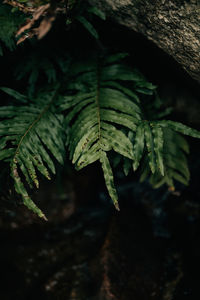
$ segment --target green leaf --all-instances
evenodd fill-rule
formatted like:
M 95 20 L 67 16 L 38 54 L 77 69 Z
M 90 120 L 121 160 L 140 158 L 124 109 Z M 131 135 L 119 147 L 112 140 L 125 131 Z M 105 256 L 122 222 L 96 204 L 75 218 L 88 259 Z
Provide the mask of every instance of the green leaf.
M 99 36 L 95 28 L 94 27 L 85 17 L 81 16 L 78 16 L 76 17 L 77 19 L 87 30 L 95 39 L 99 39 Z
M 141 159 L 143 155 L 144 149 L 144 125 L 142 122 L 137 128 L 136 134 L 135 137 L 135 141 L 133 150 L 134 152 L 134 158 L 133 167 L 134 171 L 136 171 L 139 165 Z
M 200 138 L 200 131 L 197 130 L 189 127 L 181 123 L 168 120 L 164 120 L 159 122 L 160 126 L 167 127 L 171 128 L 172 129 L 185 135 L 187 135 L 196 138 Z
M 104 151 L 101 151 L 100 158 L 100 160 L 102 167 L 104 175 L 105 182 L 110 196 L 113 201 L 114 204 L 116 209 L 119 210 L 118 198 L 114 183 L 113 172 L 106 154 Z
M 120 82 L 110 81 L 106 81 L 101 83 L 101 87 L 115 89 L 123 93 L 123 94 L 131 99 L 137 103 L 141 103 L 140 102 L 139 98 L 136 93 L 133 92 L 133 91 L 119 83 Z
M 94 127 L 92 127 L 92 129 L 84 134 L 80 140 L 76 145 L 75 150 L 72 147 L 73 153 L 73 158 L 72 163 L 75 163 L 78 158 L 82 153 L 86 147 L 87 144 L 90 143 L 90 145 L 95 142 L 98 138 L 97 131 L 98 133 L 98 127 L 96 126 Z
M 133 146 L 128 137 L 121 131 L 117 129 L 113 126 L 109 124 L 102 122 L 101 125 L 102 129 L 104 129 L 103 133 L 102 131 L 102 136 L 106 138 L 112 146 L 115 151 L 124 156 L 128 158 L 133 160 L 134 157 L 133 152 Z
M 79 159 L 77 160 L 76 164 L 76 168 L 79 170 L 88 165 L 100 159 L 100 156 L 98 144 L 94 144 L 87 152 L 83 152 Z
M 163 177 L 164 175 L 164 170 L 163 153 L 163 132 L 161 127 L 157 126 L 154 125 L 152 129 L 153 134 L 154 138 L 154 142 L 156 158 L 156 162 L 160 172 Z
M 108 56 L 104 58 L 103 64 L 105 65 L 110 64 L 114 64 L 112 63 L 118 62 L 128 56 L 128 53 L 115 53 L 117 54 L 113 54 Z
M 18 100 L 23 103 L 27 103 L 27 99 L 26 96 L 25 96 L 14 90 L 9 88 L 4 87 L 0 87 L 0 90 L 4 91 L 4 92 Z
M 136 71 L 131 70 L 131 68 L 121 64 L 114 64 L 110 66 L 105 66 L 102 72 L 102 76 L 103 80 L 111 81 L 116 80 L 129 81 L 137 82 L 141 80 L 141 75 Z
M 123 169 L 125 176 L 129 176 L 128 175 L 131 169 L 132 165 L 132 164 L 131 160 L 127 159 L 128 158 L 124 157 Z
M 154 146 L 153 137 L 152 133 L 151 128 L 148 122 L 145 122 L 144 125 L 145 135 L 145 139 L 148 153 L 149 163 L 150 168 L 152 173 L 155 173 L 156 168 L 155 157 Z
M 136 131 L 136 124 L 133 122 L 135 121 L 132 116 L 109 109 L 102 109 L 101 111 L 102 113 L 101 118 L 102 116 L 102 120 L 103 120 L 117 124 L 121 125 L 128 128 L 133 131 Z
M 86 10 L 90 13 L 93 13 L 94 14 L 103 20 L 106 20 L 106 16 L 105 13 L 96 7 L 94 6 L 90 7 Z

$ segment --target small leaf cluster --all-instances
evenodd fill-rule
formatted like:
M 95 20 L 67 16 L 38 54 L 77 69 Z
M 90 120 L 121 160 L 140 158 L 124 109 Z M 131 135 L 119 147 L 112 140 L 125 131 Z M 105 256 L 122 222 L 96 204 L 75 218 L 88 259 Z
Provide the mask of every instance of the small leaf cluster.
M 24 14 L 18 11 L 14 11 L 11 9 L 13 8 L 8 5 L 1 3 L 0 4 L 0 55 L 3 55 L 3 49 L 5 45 L 9 50 L 14 50 L 16 46 L 15 38 L 15 34 L 19 26 L 24 22 L 25 18 Z

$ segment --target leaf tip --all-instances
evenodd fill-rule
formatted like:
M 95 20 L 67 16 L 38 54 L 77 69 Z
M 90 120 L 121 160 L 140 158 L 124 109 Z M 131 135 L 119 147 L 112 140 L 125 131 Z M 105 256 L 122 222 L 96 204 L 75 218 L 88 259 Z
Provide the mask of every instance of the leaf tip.
M 119 205 L 117 201 L 115 204 L 114 202 L 114 205 L 117 211 L 120 211 Z
M 41 217 L 43 220 L 48 221 L 47 217 L 43 214 L 42 213 Z
M 37 189 L 39 189 L 39 182 L 40 181 L 36 180 L 34 182 Z
M 134 162 L 133 165 L 133 171 L 135 172 L 136 171 L 138 167 L 138 163 L 136 162 Z
M 160 169 L 160 172 L 162 176 L 165 176 L 165 174 L 164 170 Z

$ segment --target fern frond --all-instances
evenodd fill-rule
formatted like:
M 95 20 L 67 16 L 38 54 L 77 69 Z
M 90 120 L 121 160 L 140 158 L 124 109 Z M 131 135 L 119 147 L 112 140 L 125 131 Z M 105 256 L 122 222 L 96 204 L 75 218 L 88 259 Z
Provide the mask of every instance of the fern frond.
M 28 190 L 24 181 L 28 184 L 31 189 L 34 185 L 39 188 L 38 172 L 48 179 L 50 179 L 49 171 L 55 174 L 55 159 L 62 165 L 64 161 L 63 159 L 65 152 L 65 150 L 63 141 L 62 116 L 55 113 L 54 100 L 57 92 L 47 91 L 43 95 L 42 93 L 34 100 L 27 99 L 26 103 L 20 106 L 14 106 L 0 107 L 0 116 L 1 120 L 0 127 L 0 159 L 10 163 L 11 175 L 13 179 L 16 192 L 21 195 L 24 204 L 30 209 L 39 215 L 40 217 L 45 218 L 45 216 L 41 210 L 34 204 L 29 195 Z M 5 88 L 3 90 L 16 98 L 20 98 L 20 94 Z M 24 103 L 25 102 L 26 96 L 21 97 Z
M 191 175 L 190 174 L 186 157 L 189 152 L 189 147 L 187 142 L 178 132 L 184 133 L 193 137 L 200 138 L 200 132 L 180 123 L 172 121 L 155 121 L 149 122 L 145 120 L 140 122 L 137 128 L 135 136 L 133 149 L 134 153 L 133 169 L 136 170 L 140 164 L 141 159 L 144 156 L 142 171 L 140 179 L 142 182 L 149 176 L 149 180 L 153 187 L 157 188 L 166 183 L 171 189 L 174 189 L 174 180 L 178 181 L 187 186 Z M 126 159 L 126 164 L 123 165 L 125 175 L 127 175 L 131 165 L 131 161 Z
M 68 135 L 68 145 L 72 161 L 78 170 L 97 160 L 101 162 L 105 180 L 109 194 L 118 209 L 117 194 L 114 185 L 112 170 L 106 153 L 112 150 L 132 161 L 134 160 L 133 144 L 128 136 L 129 131 L 135 132 L 141 119 L 141 112 L 139 100 L 136 94 L 122 82 L 136 82 L 138 79 L 138 74 L 135 76 L 133 71 L 124 65 L 120 64 L 111 64 L 113 61 L 113 57 L 109 60 L 102 62 L 94 59 L 89 62 L 82 63 L 73 67 L 71 73 L 77 80 L 69 85 L 74 94 L 73 96 L 67 96 L 61 100 L 60 107 L 68 112 L 65 121 L 65 126 L 69 128 Z M 84 86 L 83 90 L 79 91 L 79 86 Z
M 156 173 L 152 174 L 147 162 L 147 157 L 145 158 L 142 172 L 140 180 L 143 181 L 149 176 L 150 182 L 155 189 L 166 183 L 170 188 L 174 189 L 174 180 L 179 181 L 187 186 L 190 178 L 190 173 L 188 167 L 186 156 L 189 152 L 189 147 L 187 141 L 178 133 L 166 127 L 162 129 L 163 139 L 163 144 L 162 151 L 159 156 L 159 158 L 162 157 L 162 163 L 158 165 L 163 166 L 163 175 L 162 173 L 162 169 L 156 169 Z

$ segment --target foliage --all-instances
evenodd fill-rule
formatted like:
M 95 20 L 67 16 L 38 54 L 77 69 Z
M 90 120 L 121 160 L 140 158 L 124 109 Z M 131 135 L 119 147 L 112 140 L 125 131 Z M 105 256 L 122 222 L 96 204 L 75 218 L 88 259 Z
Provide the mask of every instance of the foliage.
M 51 90 L 46 90 L 38 93 L 36 99 L 28 99 L 24 96 L 8 88 L 2 88 L 5 92 L 15 97 L 18 101 L 17 105 L 3 106 L 0 109 L 1 125 L 0 123 L 1 146 L 0 159 L 10 163 L 11 175 L 14 181 L 16 191 L 21 195 L 24 203 L 26 205 L 40 216 L 44 217 L 43 213 L 35 206 L 29 195 L 27 185 L 32 188 L 33 184 L 38 188 L 38 171 L 47 178 L 50 179 L 49 171 L 55 174 L 55 165 L 53 157 L 62 165 L 66 154 L 65 144 L 68 148 L 70 158 L 78 170 L 98 160 L 100 161 L 104 175 L 106 185 L 110 196 L 118 210 L 118 198 L 114 183 L 112 168 L 108 157 L 109 152 L 113 150 L 130 161 L 134 170 L 137 169 L 143 156 L 145 161 L 141 178 L 143 179 L 151 172 L 150 180 L 155 187 L 165 183 L 173 187 L 173 178 L 187 185 L 189 178 L 189 172 L 184 152 L 188 153 L 188 146 L 185 140 L 177 132 L 195 137 L 200 138 L 199 132 L 177 122 L 162 120 L 147 121 L 142 110 L 142 102 L 140 98 L 140 94 L 154 95 L 155 86 L 147 82 L 140 73 L 119 62 L 125 55 L 123 53 L 102 58 L 96 57 L 87 61 L 72 64 L 67 77 L 60 88 L 56 87 Z
M 53 102 L 56 95 L 56 90 L 40 93 L 38 97 L 32 101 L 28 100 L 24 96 L 9 89 L 3 89 L 3 90 L 16 98 L 21 105 L 11 105 L 6 107 L 4 106 L 0 108 L 0 116 L 2 119 L 0 126 L 1 142 L 0 146 L 1 150 L 0 159 L 10 163 L 11 175 L 14 181 L 15 189 L 22 197 L 24 204 L 39 215 L 40 217 L 44 217 L 44 214 L 38 209 L 29 196 L 26 188 L 21 178 L 20 172 L 25 176 L 26 182 L 32 189 L 33 183 L 38 189 L 39 185 L 37 175 L 37 170 L 48 179 L 50 179 L 49 170 L 53 173 L 55 173 L 55 165 L 52 157 L 55 157 L 62 165 L 64 161 L 64 150 L 62 122 L 62 116 L 55 113 Z M 5 146 L 9 144 L 9 148 Z
M 16 45 L 14 36 L 17 29 L 18 29 L 19 25 L 23 23 L 25 19 L 24 20 L 24 15 L 17 11 L 12 12 L 12 9 L 7 5 L 0 3 L 0 51 L 0 55 L 3 55 L 3 44 L 11 50 L 14 50 Z
M 159 127 L 159 130 L 161 130 L 163 136 L 162 155 L 160 158 L 160 162 L 162 173 L 157 171 L 152 174 L 150 172 L 150 168 L 147 163 L 147 158 L 144 159 L 144 164 L 140 180 L 144 181 L 147 176 L 150 175 L 150 182 L 154 188 L 158 188 L 165 183 L 169 186 L 171 190 L 174 190 L 174 179 L 188 186 L 188 183 L 190 178 L 190 174 L 187 163 L 186 154 L 189 154 L 189 146 L 186 140 L 181 135 L 174 131 L 169 128 L 163 128 Z
M 96 16 L 103 20 L 107 19 L 106 18 L 105 14 L 96 7 L 81 5 L 80 5 L 77 10 L 77 15 L 74 16 L 74 19 L 79 21 L 85 28 L 94 38 L 98 40 L 99 39 L 99 35 L 97 31 L 92 23 L 93 16 Z
M 67 71 L 70 61 L 69 56 L 61 51 L 57 51 L 53 46 L 49 49 L 46 45 L 38 46 L 37 44 L 33 43 L 31 50 L 26 54 L 16 63 L 14 71 L 15 77 L 18 81 L 27 80 L 27 92 L 30 97 L 34 95 L 37 84 L 45 77 L 46 82 L 46 79 L 49 84 L 54 84 L 59 78 L 59 73 L 63 74 Z
M 23 42 L 27 39 L 32 39 L 33 37 L 37 37 L 37 39 L 42 39 L 50 30 L 59 13 L 62 12 L 66 17 L 66 24 L 68 27 L 72 24 L 79 22 L 95 39 L 99 38 L 98 33 L 92 23 L 95 16 L 105 21 L 105 14 L 96 7 L 91 6 L 88 2 L 78 0 L 66 1 L 31 1 L 27 0 L 19 1 L 14 1 L 4 1 L 14 7 L 12 8 L 4 4 L 0 4 L 0 25 L 3 27 L 0 35 L 0 40 L 6 43 L 11 50 L 15 45 L 13 38 L 15 34 L 17 41 L 17 45 Z M 2 50 L 0 47 L 0 53 L 2 56 Z
M 23 57 L 23 62 L 17 63 L 14 70 L 18 80 L 27 79 L 28 85 L 26 92 L 22 94 L 13 89 L 2 87 L 3 95 L 9 99 L 9 105 L 0 105 L 0 160 L 10 165 L 10 175 L 14 183 L 15 190 L 22 199 L 24 204 L 41 217 L 46 219 L 44 214 L 31 199 L 31 190 L 34 186 L 38 189 L 41 176 L 50 179 L 51 174 L 56 174 L 57 162 L 63 166 L 68 156 L 78 171 L 92 163 L 99 161 L 103 171 L 106 186 L 116 208 L 119 209 L 117 192 L 114 181 L 113 168 L 122 161 L 123 172 L 127 175 L 132 171 L 139 169 L 141 182 L 147 178 L 155 189 L 166 183 L 172 191 L 175 180 L 187 185 L 190 177 L 186 156 L 189 152 L 188 144 L 183 135 L 188 135 L 200 139 L 200 132 L 177 122 L 163 119 L 170 113 L 171 108 L 163 108 L 162 102 L 157 95 L 156 86 L 147 81 L 145 77 L 137 70 L 129 67 L 125 60 L 127 53 L 119 53 L 111 55 L 102 50 L 88 52 L 83 58 L 78 58 L 70 51 L 58 56 L 54 51 L 48 50 L 42 51 L 43 44 L 35 49 L 32 44 L 27 55 Z M 92 16 L 96 15 L 104 20 L 104 14 L 97 9 L 89 6 L 84 6 L 72 5 L 73 19 L 82 24 L 95 39 L 100 38 L 92 22 Z M 0 37 L 11 50 L 13 41 L 10 35 L 9 41 L 5 39 L 5 31 L 1 30 Z M 14 32 L 19 23 L 15 23 L 10 31 Z M 48 82 L 42 78 L 42 71 L 45 75 Z M 36 88 L 36 84 L 40 86 L 40 89 Z M 4 6 L 6 12 L 8 7 Z

